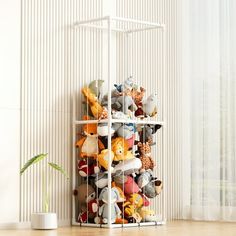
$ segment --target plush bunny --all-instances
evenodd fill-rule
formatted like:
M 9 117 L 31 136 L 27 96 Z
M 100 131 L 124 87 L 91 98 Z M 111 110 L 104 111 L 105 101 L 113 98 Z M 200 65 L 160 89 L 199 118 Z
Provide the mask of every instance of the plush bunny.
M 108 222 L 108 203 L 111 207 L 111 223 L 115 223 L 116 222 L 116 218 L 120 218 L 121 212 L 120 208 L 118 207 L 117 202 L 121 200 L 119 198 L 120 194 L 119 191 L 114 186 L 111 190 L 111 202 L 109 203 L 108 200 L 108 189 L 106 186 L 101 192 L 99 196 L 99 200 L 103 201 L 103 205 L 99 207 L 99 216 L 103 217 L 102 218 L 102 222 L 105 224 L 109 223 Z

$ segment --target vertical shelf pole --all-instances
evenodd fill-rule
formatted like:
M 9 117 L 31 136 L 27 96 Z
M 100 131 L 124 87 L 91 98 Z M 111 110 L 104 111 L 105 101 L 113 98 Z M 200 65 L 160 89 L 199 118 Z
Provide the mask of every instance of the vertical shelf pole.
M 110 229 L 112 224 L 111 221 L 111 124 L 112 126 L 111 121 L 112 120 L 111 113 L 111 68 L 110 70 L 111 64 L 111 20 L 110 16 L 108 16 L 107 21 L 107 27 L 108 41 L 108 53 L 107 57 L 108 63 L 108 73 L 107 77 L 108 81 L 108 152 L 109 150 L 108 155 L 109 159 L 108 160 L 108 226 Z

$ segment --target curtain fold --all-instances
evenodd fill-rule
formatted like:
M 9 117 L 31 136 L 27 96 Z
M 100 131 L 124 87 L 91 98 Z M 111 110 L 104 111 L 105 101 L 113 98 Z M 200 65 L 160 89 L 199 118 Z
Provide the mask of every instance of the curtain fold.
M 236 221 L 236 124 L 236 26 L 236 0 L 189 0 L 185 14 L 188 14 L 188 37 L 189 41 L 188 56 L 188 72 L 190 95 L 190 105 L 189 109 L 190 115 L 190 164 L 190 173 L 191 182 L 189 191 L 183 194 L 190 194 L 189 202 L 185 202 L 185 216 L 187 211 L 187 218 L 202 220 L 219 220 Z

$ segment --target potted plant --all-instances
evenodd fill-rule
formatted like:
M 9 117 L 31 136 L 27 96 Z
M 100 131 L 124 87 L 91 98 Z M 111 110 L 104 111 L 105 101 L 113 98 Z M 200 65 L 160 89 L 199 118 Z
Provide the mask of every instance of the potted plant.
M 47 162 L 47 163 L 43 165 L 42 173 L 41 174 L 42 194 L 42 205 L 43 207 L 42 212 L 34 213 L 31 214 L 31 227 L 34 229 L 56 229 L 57 227 L 57 217 L 56 213 L 49 212 L 49 194 L 47 190 L 50 186 L 50 178 L 46 180 L 46 168 L 50 168 L 59 172 L 64 175 L 67 179 L 69 179 L 67 174 L 63 168 L 57 164 L 52 162 Z M 45 154 L 42 153 L 33 157 L 25 163 L 20 172 L 21 175 L 31 166 L 44 160 L 48 155 L 47 153 Z

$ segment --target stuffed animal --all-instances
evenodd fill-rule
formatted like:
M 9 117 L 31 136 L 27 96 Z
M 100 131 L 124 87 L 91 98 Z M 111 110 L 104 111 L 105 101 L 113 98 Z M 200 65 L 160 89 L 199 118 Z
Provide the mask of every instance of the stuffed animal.
M 108 136 L 108 133 L 109 129 L 108 124 L 106 123 L 99 123 L 97 127 L 97 131 L 98 135 L 104 137 L 104 136 Z M 115 132 L 114 128 L 112 127 L 110 128 L 111 130 L 111 134 L 112 136 Z
M 134 83 L 134 80 L 132 76 L 131 76 L 129 77 L 125 80 L 123 84 L 118 85 L 116 84 L 114 85 L 117 91 L 120 93 L 127 91 L 127 90 L 129 91 L 133 90 L 131 89 L 136 87 Z
M 118 137 L 112 140 L 112 150 L 114 153 L 114 161 L 120 161 L 134 158 L 134 156 L 131 151 L 128 151 L 129 146 L 127 141 L 122 137 Z
M 112 118 L 115 119 L 124 119 L 125 120 L 131 118 L 130 115 L 131 114 L 125 114 L 121 111 L 118 111 L 112 110 Z
M 103 149 L 99 155 L 98 154 L 98 159 L 97 159 L 100 166 L 101 166 L 107 170 L 108 170 L 109 153 L 109 150 L 108 149 L 104 149 L 104 151 Z M 112 162 L 114 158 L 114 154 L 112 150 L 110 155 L 111 155 L 110 159 L 111 157 L 111 162 Z M 111 171 L 113 171 L 113 167 L 111 165 Z
M 154 210 L 149 209 L 146 207 L 142 207 L 140 211 L 139 212 L 139 213 L 142 218 L 142 222 L 156 222 L 161 220 L 161 216 L 157 216 L 154 211 Z
M 156 178 L 154 178 L 151 171 L 147 171 L 143 173 L 138 177 L 138 178 L 137 182 L 139 187 L 141 188 L 143 193 L 149 198 L 153 198 L 158 195 L 159 195 L 162 190 L 163 186 L 162 181 L 161 181 Z
M 112 108 L 118 111 L 122 111 L 124 114 L 128 115 L 129 113 L 129 111 L 136 111 L 137 109 L 137 107 L 133 100 L 131 96 L 127 95 L 122 95 L 124 96 L 115 97 L 111 99 Z
M 123 204 L 124 213 L 124 217 L 128 220 L 129 223 L 140 223 L 142 219 L 142 218 L 135 207 L 131 202 L 127 201 Z
M 98 173 L 96 176 L 95 180 L 95 184 L 97 188 L 102 189 L 107 186 L 108 186 L 108 173 L 104 172 L 100 172 L 102 173 Z
M 139 132 L 140 142 L 143 143 L 150 142 L 150 145 L 154 145 L 153 138 L 153 133 L 154 135 L 157 131 L 159 129 L 163 126 L 158 124 L 154 125 L 148 124 L 140 128 L 140 127 L 137 128 L 141 130 Z
M 140 194 L 136 193 L 131 193 L 133 194 L 130 194 L 127 200 L 133 205 L 136 207 L 134 208 L 141 208 L 143 205 L 143 198 Z
M 147 116 L 154 117 L 157 113 L 157 95 L 152 94 L 152 95 L 149 96 L 143 103 L 142 109 L 143 109 L 145 116 Z
M 97 79 L 99 80 L 94 80 L 91 82 L 90 82 L 89 86 L 88 86 L 92 93 L 100 100 L 101 100 L 102 96 L 102 86 L 104 82 L 104 80 L 103 80 Z
M 120 218 L 121 212 L 120 208 L 118 207 L 117 203 L 120 199 L 119 200 L 120 195 L 119 191 L 115 188 L 113 187 L 111 190 L 111 202 L 108 202 L 108 189 L 106 186 L 101 192 L 99 196 L 99 201 L 100 199 L 103 203 L 103 205 L 99 207 L 99 216 L 103 217 L 102 218 L 102 222 L 105 224 L 109 223 L 108 222 L 108 204 L 110 204 L 111 210 L 111 223 L 115 223 L 117 218 Z
M 96 123 L 88 124 L 90 123 L 83 125 L 83 131 L 86 136 L 82 138 L 76 143 L 76 147 L 79 147 L 81 151 L 80 154 L 81 158 L 85 158 L 90 157 L 97 158 L 98 153 L 105 148 L 103 144 L 99 138 L 98 139 L 97 129 L 97 125 Z M 84 116 L 84 120 L 89 120 L 89 118 L 88 116 Z
M 137 183 L 140 189 L 141 189 L 147 185 L 147 183 L 148 185 L 150 181 L 153 180 L 153 174 L 151 170 L 148 170 L 142 173 L 142 174 L 138 176 L 137 181 Z
M 78 188 L 74 190 L 74 194 L 76 197 L 78 201 L 80 208 L 80 212 L 78 217 L 78 221 L 81 223 L 88 222 L 89 220 L 93 220 L 98 210 L 98 203 L 96 199 L 96 193 L 94 189 L 91 185 L 83 184 L 78 187 Z
M 128 144 L 128 148 L 132 148 L 134 144 L 135 138 L 136 127 L 135 126 L 133 123 L 114 123 L 112 127 L 116 132 L 119 137 L 122 137 L 127 140 Z
M 104 109 L 99 102 L 97 97 L 94 95 L 90 89 L 91 88 L 85 87 L 82 90 L 82 92 L 85 98 L 85 101 L 89 106 L 93 115 L 96 119 L 100 119 L 101 116 L 105 117 L 104 116 Z
M 141 87 L 140 86 L 140 91 L 137 90 L 139 89 L 132 89 L 131 94 L 132 97 L 138 109 L 135 112 L 135 116 L 138 117 L 144 117 L 144 113 L 142 107 L 143 106 L 142 101 L 145 93 L 145 89 Z
M 142 166 L 140 170 L 140 173 L 142 173 L 149 169 L 153 170 L 155 165 L 153 158 L 151 156 L 151 148 L 149 144 L 149 142 L 143 143 L 139 142 L 138 145 L 138 147 L 139 157 L 142 163 Z
M 89 160 L 82 159 L 84 160 L 79 160 L 78 163 L 78 171 L 80 175 L 80 176 L 85 177 L 90 176 L 96 174 L 100 172 L 100 169 L 98 165 L 93 161 L 91 161 L 91 163 L 89 163 Z
M 137 193 L 141 190 L 140 189 L 139 187 L 131 176 L 127 176 L 127 181 L 125 182 L 123 187 L 124 191 L 125 194 L 128 195 L 135 193 Z
M 134 158 L 130 159 L 122 161 L 114 167 L 113 173 L 117 175 L 123 174 L 126 175 L 131 175 L 131 174 L 135 176 L 136 173 L 138 173 L 140 168 L 141 168 L 142 164 L 140 159 L 138 158 Z
M 117 185 L 115 182 L 112 182 L 112 187 L 117 189 L 119 193 L 119 197 L 117 201 L 119 203 L 120 202 L 124 202 L 126 199 L 125 195 L 122 189 L 118 186 Z

